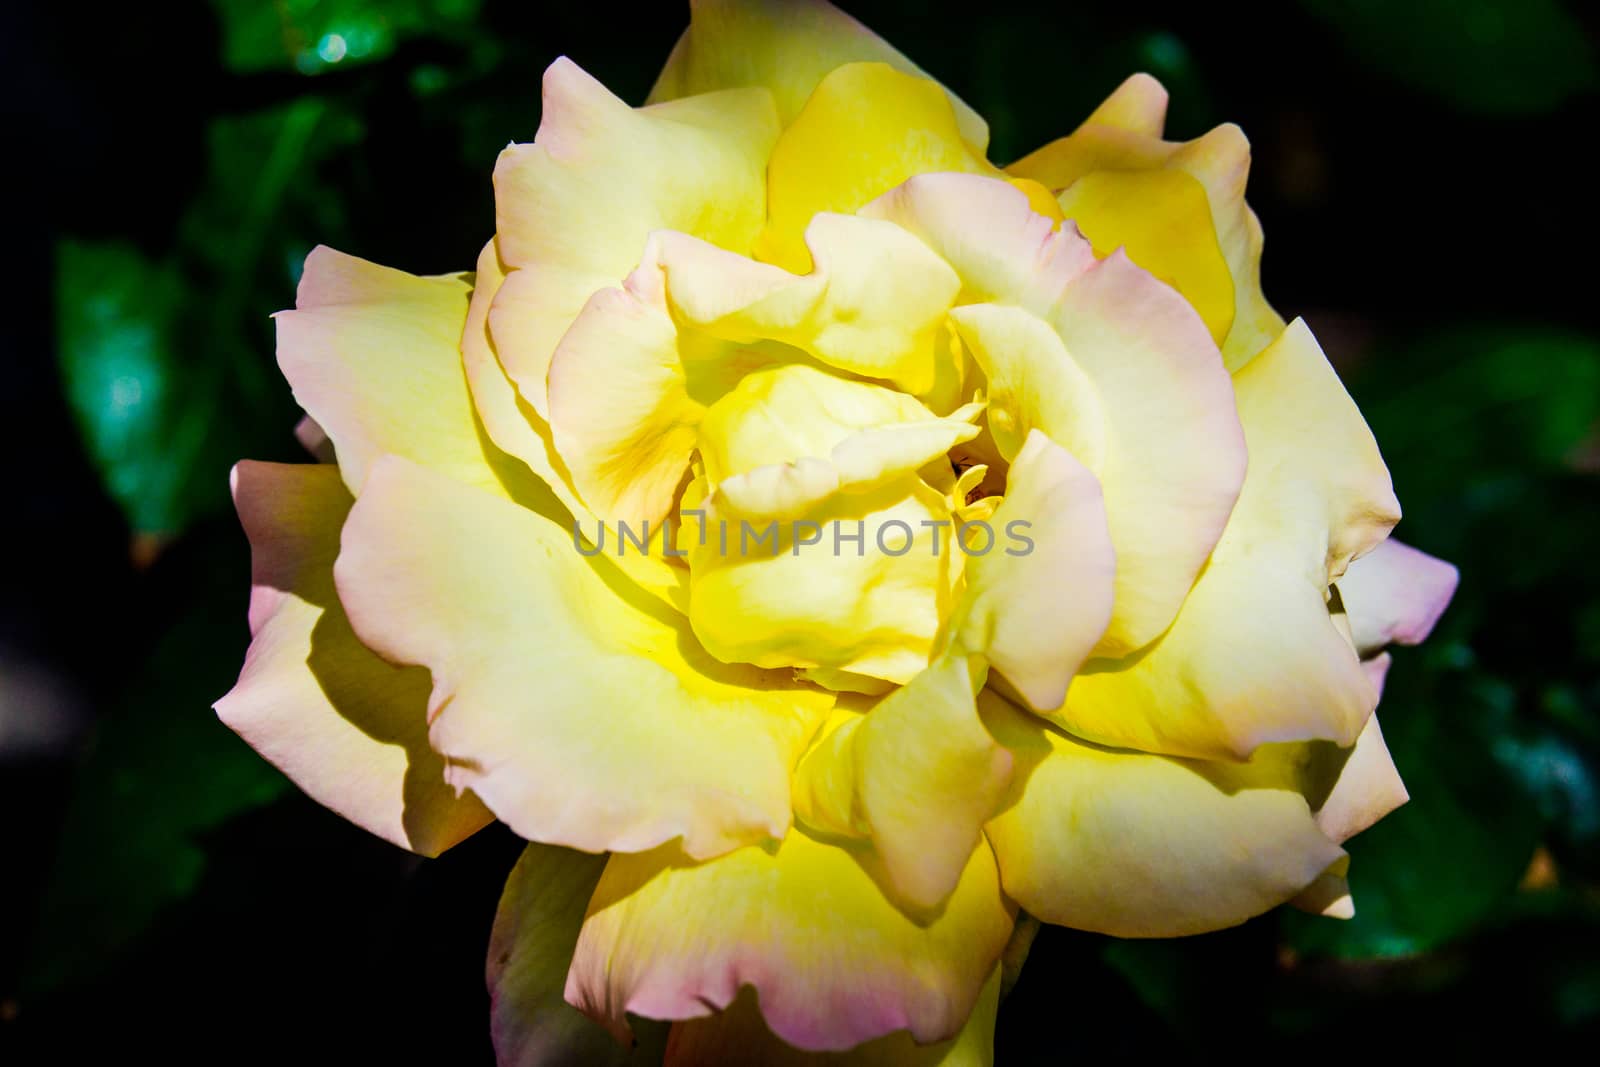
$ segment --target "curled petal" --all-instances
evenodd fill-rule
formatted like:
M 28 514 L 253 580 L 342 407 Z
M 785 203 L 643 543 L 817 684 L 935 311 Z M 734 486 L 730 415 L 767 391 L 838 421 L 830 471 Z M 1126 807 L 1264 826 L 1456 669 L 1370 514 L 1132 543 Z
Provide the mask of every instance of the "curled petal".
M 1001 893 L 993 856 L 986 847 L 975 849 L 942 915 L 921 925 L 899 911 L 879 889 L 879 861 L 866 846 L 828 844 L 796 828 L 779 843 L 744 848 L 709 862 L 693 864 L 672 847 L 611 858 L 589 908 L 567 984 L 567 999 L 627 1041 L 626 1013 L 673 1020 L 700 1019 L 732 1005 L 743 986 L 753 986 L 765 1024 L 782 1041 L 805 1050 L 843 1050 L 903 1029 L 923 1045 L 955 1037 L 974 1009 L 1010 935 L 1015 911 Z
M 995 813 L 1011 774 L 1011 755 L 994 741 L 980 721 L 975 693 L 983 684 L 985 669 L 980 658 L 953 654 L 941 658 L 867 712 L 844 721 L 801 761 L 796 783 L 797 811 L 806 824 L 823 833 L 869 836 L 882 859 L 889 890 L 907 909 L 923 915 L 935 912 L 955 890 L 982 835 L 982 825 Z
M 1428 636 L 1452 597 L 1460 577 L 1455 566 L 1389 538 L 1367 554 L 1353 560 L 1337 584 L 1350 622 L 1353 640 L 1362 656 L 1372 655 L 1389 644 L 1418 645 Z
M 1234 377 L 1240 415 L 1249 444 L 1250 467 L 1228 527 L 1169 631 L 1153 646 L 1130 658 L 1092 662 L 1072 683 L 1065 705 L 1050 718 L 1079 736 L 1107 745 L 1205 758 L 1244 759 L 1260 744 L 1321 738 L 1348 747 L 1359 735 L 1377 700 L 1353 649 L 1328 615 L 1327 586 L 1358 555 L 1382 540 L 1399 516 L 1389 477 L 1370 432 L 1304 323 L 1298 321 Z
M 1293 898 L 1343 853 L 1319 829 L 1295 778 L 1274 766 L 1261 769 L 1105 749 L 1070 738 L 1007 704 L 986 707 L 985 721 L 993 735 L 1016 755 L 1011 802 L 986 828 L 1001 867 L 1004 889 L 1023 909 L 1045 921 L 1123 937 L 1183 936 L 1237 924 Z
M 817 258 L 814 271 L 801 277 L 681 234 L 661 233 L 652 238 L 643 261 L 624 287 L 597 292 L 560 343 L 550 369 L 550 414 L 555 441 L 585 502 L 606 518 L 658 522 L 667 514 L 696 445 L 706 409 L 756 369 L 811 357 L 842 370 L 894 381 L 913 391 L 929 390 L 952 372 L 937 361 L 936 339 L 959 284 L 950 269 L 913 238 L 885 222 L 828 214 L 812 220 L 806 237 Z M 908 397 L 894 395 L 925 419 L 934 416 Z M 710 471 L 718 482 L 726 472 Z
M 1221 343 L 1222 355 L 1230 372 L 1246 364 L 1283 329 L 1284 321 L 1264 299 L 1259 281 L 1263 239 L 1260 224 L 1244 199 L 1251 149 L 1241 130 L 1227 123 L 1191 142 L 1178 143 L 1161 140 L 1159 131 L 1116 117 L 1125 110 L 1115 96 L 1104 106 L 1115 121 L 1098 121 L 1099 112 L 1069 136 L 1050 143 L 1007 167 L 1008 174 L 1037 182 L 1053 190 L 1065 190 L 1087 175 L 1173 170 L 1189 175 L 1204 187 L 1216 241 L 1231 276 L 1234 307 L 1226 337 Z M 1088 216 L 1079 221 L 1096 245 L 1115 243 L 1114 227 L 1105 227 L 1105 217 Z M 1160 263 L 1133 259 L 1161 275 Z M 1145 245 L 1144 251 L 1171 251 L 1160 246 Z
M 395 458 L 375 467 L 369 491 L 350 514 L 335 574 L 341 597 L 362 640 L 393 661 L 427 666 L 433 675 L 430 741 L 447 759 L 451 784 L 472 788 L 498 817 L 527 839 L 596 851 L 647 849 L 680 835 L 690 855 L 706 856 L 784 833 L 789 823 L 788 775 L 832 699 L 756 669 L 718 665 L 699 650 L 682 618 L 641 593 L 602 558 L 580 556 L 570 533 L 544 518 Z
M 1316 820 L 1325 835 L 1335 842 L 1342 843 L 1371 826 L 1406 802 L 1409 796 L 1385 744 L 1377 717 L 1372 715 L 1353 747 L 1345 757 L 1337 778 L 1316 812 Z
M 1031 707 L 1048 711 L 1060 706 L 1073 676 L 1100 639 L 1112 613 L 1115 559 L 1099 482 L 1065 450 L 1035 429 L 1017 454 L 1010 470 L 1006 497 L 993 516 L 993 524 L 1009 536 L 1027 539 L 970 559 L 966 565 L 967 592 L 956 613 L 956 641 L 959 647 L 982 654 Z
M 855 62 L 881 62 L 905 74 L 927 77 L 926 73 L 853 18 L 821 0 L 691 0 L 691 24 L 673 50 L 649 97 L 651 103 L 733 87 L 761 86 L 772 93 L 784 124 L 793 121 L 824 77 L 838 67 Z M 963 137 L 980 153 L 986 147 L 989 133 L 981 117 L 952 94 L 948 95 Z
M 377 265 L 320 246 L 307 257 L 294 310 L 277 314 L 278 361 L 299 402 L 332 442 L 346 486 L 358 494 L 372 463 L 383 454 L 399 455 L 462 481 L 543 509 L 554 505 L 547 488 L 487 439 L 476 416 L 463 371 L 459 345 L 472 289 L 470 276 L 420 277 Z
M 943 173 L 914 178 L 866 209 L 868 215 L 892 219 L 930 243 L 961 275 L 969 298 L 1018 309 L 1016 314 L 958 312 L 953 318 L 983 367 L 995 369 L 1015 410 L 991 407 L 997 438 L 1018 441 L 1033 426 L 1059 441 L 1093 445 L 1093 435 L 1060 409 L 1053 390 L 1070 383 L 1074 397 L 1093 391 L 1103 418 L 1104 467 L 1100 474 L 1117 565 L 1115 610 L 1097 655 L 1122 656 L 1149 643 L 1168 627 L 1225 526 L 1245 473 L 1245 449 L 1229 378 L 1202 321 L 1184 299 L 1119 253 L 1098 261 L 1073 228 L 1052 231 L 1049 220 L 1032 212 L 1024 194 L 1002 181 Z M 1061 343 L 1035 345 L 1021 312 L 1046 321 Z M 1080 371 L 1088 386 L 1072 384 Z M 1063 352 L 1075 369 L 1064 369 Z
M 1158 80 L 1151 75 L 1140 72 L 1130 76 L 1085 120 L 1084 125 L 1108 126 L 1159 139 L 1163 131 L 1168 103 L 1168 93 Z
M 471 793 L 461 794 L 446 784 L 444 760 L 428 746 L 426 717 L 429 682 L 425 671 L 390 666 L 357 640 L 335 593 L 332 573 L 341 528 L 353 501 L 333 466 L 285 465 L 245 461 L 236 467 L 232 479 L 236 505 L 252 547 L 251 643 L 238 684 L 215 705 L 219 717 L 316 800 L 373 833 L 414 851 L 433 856 L 485 825 L 492 817 Z
M 549 424 L 521 397 L 504 371 L 488 328 L 488 315 L 492 300 L 505 280 L 505 269 L 499 258 L 496 240 L 489 241 L 479 255 L 474 287 L 461 342 L 462 360 L 473 401 L 488 435 L 500 449 L 523 461 L 546 484 L 559 506 L 539 510 L 566 523 L 577 523 L 584 532 L 598 528 L 599 522 L 579 497 L 565 463 L 556 450 Z M 655 553 L 630 553 L 617 559 L 618 566 L 644 589 L 681 611 L 686 607 L 686 573 Z
M 765 178 L 767 159 L 779 129 L 770 94 L 759 88 L 712 93 L 638 110 L 630 108 L 565 57 L 545 72 L 542 121 L 533 144 L 513 145 L 502 152 L 495 169 L 496 225 L 500 253 L 509 271 L 491 306 L 488 325 L 507 373 L 536 412 L 546 416 L 546 375 L 557 343 L 594 292 L 618 284 L 639 262 L 649 234 L 660 229 L 681 230 L 737 252 L 748 251 L 766 215 Z

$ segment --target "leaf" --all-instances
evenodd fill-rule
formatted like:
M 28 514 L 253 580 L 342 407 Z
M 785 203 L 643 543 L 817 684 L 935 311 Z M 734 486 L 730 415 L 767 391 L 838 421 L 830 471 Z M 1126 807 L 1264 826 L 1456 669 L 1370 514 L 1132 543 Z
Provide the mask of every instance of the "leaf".
M 296 458 L 289 436 L 296 410 L 272 363 L 271 312 L 292 302 L 296 272 L 316 232 L 335 240 L 342 224 L 336 199 L 323 195 L 314 179 L 315 163 L 359 137 L 359 127 L 317 97 L 256 114 L 212 122 L 206 183 L 180 223 L 177 247 L 157 258 L 121 242 L 61 241 L 57 253 L 59 357 L 74 415 L 108 490 L 138 533 L 177 535 L 195 518 L 227 509 L 227 471 L 240 456 Z
M 186 474 L 205 436 L 180 420 L 183 384 L 176 380 L 175 356 L 177 329 L 185 288 L 177 271 L 169 263 L 155 263 L 129 245 L 64 241 L 57 248 L 57 312 L 60 357 L 68 398 L 90 453 L 109 490 L 137 531 L 156 532 L 179 530 L 200 506 Z
M 1330 25 L 1357 59 L 1376 66 L 1396 80 L 1429 93 L 1461 109 L 1491 114 L 1518 115 L 1551 110 L 1579 92 L 1592 90 L 1597 84 L 1596 58 L 1584 27 L 1555 0 L 1415 0 L 1402 4 L 1376 0 L 1300 0 L 1308 11 Z
M 337 66 L 379 60 L 391 54 L 399 42 L 409 37 L 469 27 L 478 15 L 481 0 L 277 0 L 212 0 L 223 27 L 224 61 L 229 69 L 242 72 L 289 68 L 311 75 Z

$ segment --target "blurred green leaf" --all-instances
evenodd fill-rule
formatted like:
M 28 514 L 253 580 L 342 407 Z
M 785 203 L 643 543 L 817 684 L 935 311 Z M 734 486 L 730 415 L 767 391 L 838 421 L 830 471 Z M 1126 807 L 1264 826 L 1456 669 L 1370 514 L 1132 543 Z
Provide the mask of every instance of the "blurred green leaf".
M 469 26 L 478 14 L 481 0 L 212 0 L 223 26 L 224 60 L 229 69 L 242 72 L 289 68 L 311 75 L 335 67 L 385 58 L 405 38 Z
M 218 721 L 208 706 L 229 687 L 236 672 L 243 632 L 240 596 L 217 593 L 191 600 L 191 608 L 158 642 L 125 686 L 123 698 L 100 724 L 91 747 L 76 776 L 34 941 L 33 986 L 46 987 L 96 971 L 152 921 L 163 907 L 187 895 L 198 883 L 205 859 L 198 835 L 232 816 L 266 803 L 286 790 L 288 780 Z M 215 560 L 196 560 L 190 583 L 214 574 L 241 576 L 249 572 L 245 549 L 229 539 Z
M 57 315 L 60 356 L 68 397 L 91 455 L 111 493 L 137 530 L 154 532 L 180 529 L 197 508 L 194 488 L 185 478 L 205 435 L 179 426 L 183 383 L 177 380 L 175 353 L 185 291 L 182 278 L 170 263 L 155 263 L 129 245 L 66 241 L 57 246 Z
M 306 97 L 282 108 L 212 122 L 206 182 L 179 225 L 177 247 L 159 260 L 126 244 L 65 240 L 57 248 L 57 315 L 61 367 L 75 415 L 104 482 L 137 532 L 176 535 L 194 518 L 226 507 L 226 471 L 243 455 L 276 456 L 288 442 L 295 409 L 271 362 L 270 312 L 292 302 L 294 278 L 317 233 L 334 239 L 342 228 L 341 208 L 313 178 L 317 162 L 361 136 L 357 122 L 317 97 Z
M 1531 476 L 1566 472 L 1583 444 L 1600 428 L 1600 340 L 1548 327 L 1507 324 L 1464 324 L 1421 336 L 1402 339 L 1376 350 L 1349 384 L 1392 470 L 1407 517 L 1404 530 L 1423 526 L 1444 536 L 1460 526 L 1462 506 L 1493 510 L 1502 505 L 1495 498 Z
M 1460 108 L 1490 114 L 1525 114 L 1551 110 L 1578 92 L 1594 90 L 1598 79 L 1595 53 L 1584 27 L 1555 0 L 1414 0 L 1399 5 L 1388 0 L 1300 0 L 1307 9 L 1330 25 L 1354 55 L 1403 83 L 1432 94 Z

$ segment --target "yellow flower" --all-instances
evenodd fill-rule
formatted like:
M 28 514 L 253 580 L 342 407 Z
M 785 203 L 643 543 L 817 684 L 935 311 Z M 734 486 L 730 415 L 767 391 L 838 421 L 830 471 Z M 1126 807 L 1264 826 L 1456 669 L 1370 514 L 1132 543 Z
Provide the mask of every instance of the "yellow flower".
M 1165 91 L 1134 75 L 1076 131 L 1002 170 L 987 162 L 984 121 L 886 44 L 825 3 L 701 1 L 644 109 L 629 107 L 564 58 L 545 72 L 543 118 L 534 143 L 510 146 L 495 166 L 496 231 L 471 274 L 418 278 L 320 248 L 308 258 L 295 309 L 279 315 L 279 359 L 326 463 L 239 465 L 234 493 L 255 553 L 250 653 L 220 716 L 317 799 L 396 844 L 434 855 L 496 818 L 531 842 L 504 895 L 489 955 L 496 1046 L 504 1062 L 603 1061 L 609 1039 L 573 1007 L 627 1040 L 627 1014 L 674 1021 L 668 1062 L 748 1061 L 857 1047 L 862 1063 L 988 1063 L 1003 950 L 1020 909 L 1044 921 L 1122 936 L 1175 936 L 1230 926 L 1282 903 L 1350 915 L 1342 842 L 1406 799 L 1373 715 L 1389 642 L 1421 641 L 1454 591 L 1454 568 L 1386 539 L 1400 511 L 1373 438 L 1303 322 L 1283 323 L 1259 292 L 1260 227 L 1243 200 L 1249 146 L 1233 126 L 1184 144 L 1161 140 Z

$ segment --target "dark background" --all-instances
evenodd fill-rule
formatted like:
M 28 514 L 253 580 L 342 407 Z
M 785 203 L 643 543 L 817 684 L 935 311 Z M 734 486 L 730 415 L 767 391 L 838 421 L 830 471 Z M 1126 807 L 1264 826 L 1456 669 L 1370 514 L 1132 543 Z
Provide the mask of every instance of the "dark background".
M 156 5 L 7 5 L 0 15 L 8 286 L 4 334 L 5 564 L 0 623 L 0 1062 L 59 1062 L 152 1055 L 170 1061 L 489 1061 L 482 965 L 493 906 L 519 846 L 506 831 L 488 830 L 436 861 L 418 861 L 314 806 L 217 723 L 208 705 L 231 685 L 247 642 L 248 548 L 227 500 L 226 472 L 237 457 L 297 460 L 290 393 L 276 373 L 268 312 L 290 305 L 300 259 L 318 241 L 414 272 L 467 270 L 493 226 L 490 170 L 499 147 L 535 133 L 540 71 L 566 53 L 629 101 L 641 101 L 687 15 L 679 5 L 541 4 L 467 0 L 190 0 Z M 1428 647 L 1399 652 L 1382 708 L 1385 731 L 1414 800 L 1351 847 L 1358 918 L 1343 924 L 1287 912 L 1185 942 L 1125 943 L 1047 928 L 1000 1019 L 999 1062 L 1334 1060 L 1418 1052 L 1467 1060 L 1536 1053 L 1600 1029 L 1600 332 L 1595 309 L 1596 16 L 1543 0 L 1156 5 L 1085 0 L 998 10 L 951 2 L 846 5 L 990 118 L 998 163 L 1067 132 L 1131 70 L 1151 70 L 1172 89 L 1172 136 L 1235 120 L 1255 144 L 1251 199 L 1266 227 L 1265 287 L 1277 308 L 1310 321 L 1374 427 L 1407 512 L 1399 537 L 1460 564 L 1461 592 Z

